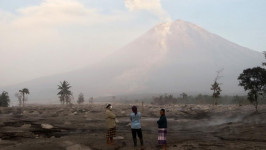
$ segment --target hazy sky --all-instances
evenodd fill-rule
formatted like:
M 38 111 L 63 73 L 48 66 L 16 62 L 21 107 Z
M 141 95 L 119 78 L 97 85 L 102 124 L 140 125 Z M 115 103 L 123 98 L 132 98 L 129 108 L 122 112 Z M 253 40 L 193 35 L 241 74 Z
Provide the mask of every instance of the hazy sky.
M 208 30 L 242 46 L 262 52 L 266 50 L 266 0 L 167 0 L 0 0 L 0 87 L 25 81 L 40 77 L 78 69 L 100 61 L 116 50 L 117 50 L 138 37 L 151 28 L 161 22 L 180 19 L 194 23 Z

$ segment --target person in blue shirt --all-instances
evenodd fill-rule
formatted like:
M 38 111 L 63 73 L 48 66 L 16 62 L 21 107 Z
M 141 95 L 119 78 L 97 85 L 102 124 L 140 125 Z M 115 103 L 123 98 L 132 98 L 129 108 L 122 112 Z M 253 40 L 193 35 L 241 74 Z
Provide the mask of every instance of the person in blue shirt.
M 143 145 L 143 137 L 141 127 L 141 123 L 140 121 L 141 117 L 141 113 L 137 111 L 137 107 L 135 106 L 133 106 L 132 109 L 132 113 L 130 114 L 131 126 L 132 135 L 134 144 L 134 147 L 138 146 L 137 145 L 137 139 L 136 135 L 138 135 L 141 145 L 142 147 Z

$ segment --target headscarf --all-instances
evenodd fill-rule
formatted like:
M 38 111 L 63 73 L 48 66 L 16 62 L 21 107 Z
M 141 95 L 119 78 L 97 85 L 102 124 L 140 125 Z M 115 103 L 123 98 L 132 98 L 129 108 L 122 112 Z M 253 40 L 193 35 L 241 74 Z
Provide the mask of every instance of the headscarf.
M 107 108 L 111 106 L 111 104 L 107 104 L 106 107 Z
M 137 112 L 137 108 L 138 107 L 134 106 L 133 105 L 132 110 L 135 114 L 136 116 Z

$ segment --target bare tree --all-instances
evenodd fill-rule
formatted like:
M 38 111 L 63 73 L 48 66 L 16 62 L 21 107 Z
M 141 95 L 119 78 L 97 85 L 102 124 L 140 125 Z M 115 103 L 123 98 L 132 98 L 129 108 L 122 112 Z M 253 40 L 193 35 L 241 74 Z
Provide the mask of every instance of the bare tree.
M 20 108 L 22 105 L 22 94 L 20 93 L 15 93 L 15 96 L 18 100 Z
M 179 95 L 184 99 L 186 99 L 188 95 L 184 92 Z
M 265 66 L 266 66 L 266 62 L 263 62 L 262 65 Z M 266 58 L 266 51 L 263 52 L 265 56 L 265 60 Z
M 93 104 L 93 97 L 90 97 L 89 100 L 89 104 Z
M 77 103 L 80 104 L 84 103 L 84 97 L 83 93 L 80 93 L 78 99 Z

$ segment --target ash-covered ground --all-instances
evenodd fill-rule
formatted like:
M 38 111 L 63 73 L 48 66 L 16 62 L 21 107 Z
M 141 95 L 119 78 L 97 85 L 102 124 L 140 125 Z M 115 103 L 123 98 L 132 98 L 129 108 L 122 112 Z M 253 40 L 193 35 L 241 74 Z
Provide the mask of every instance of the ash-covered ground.
M 116 146 L 107 146 L 105 136 L 106 131 L 105 124 L 105 104 L 94 104 L 92 105 L 77 105 L 67 106 L 57 105 L 27 106 L 24 108 L 15 107 L 5 108 L 0 108 L 0 149 L 3 150 L 128 150 L 133 149 L 133 141 L 131 135 L 129 116 L 132 105 L 128 104 L 113 104 L 113 110 L 118 117 Z M 259 113 L 254 113 L 255 108 L 251 105 L 247 106 L 225 105 L 211 106 L 213 105 L 187 105 L 181 104 L 179 105 L 169 105 L 165 106 L 147 105 L 142 108 L 139 104 L 138 108 L 142 113 L 142 128 L 144 137 L 145 149 L 150 150 L 160 149 L 157 146 L 157 126 L 156 122 L 159 117 L 159 111 L 162 107 L 166 109 L 166 115 L 168 119 L 168 150 L 230 150 L 246 149 L 249 150 L 262 150 L 266 149 L 266 105 L 259 106 Z

